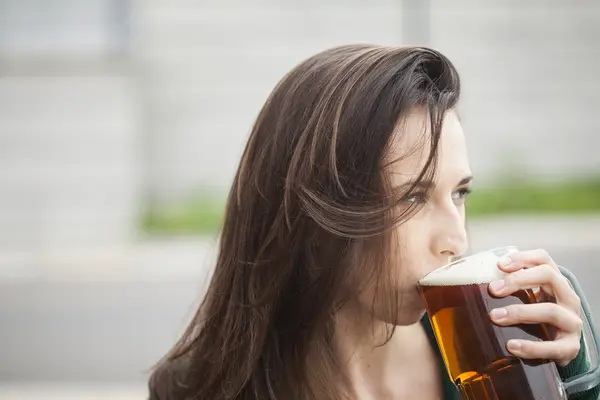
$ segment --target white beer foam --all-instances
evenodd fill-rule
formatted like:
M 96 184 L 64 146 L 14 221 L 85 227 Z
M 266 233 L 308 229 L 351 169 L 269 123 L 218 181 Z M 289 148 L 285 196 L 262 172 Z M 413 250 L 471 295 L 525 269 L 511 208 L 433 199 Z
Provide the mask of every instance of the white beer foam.
M 508 274 L 498 268 L 497 262 L 500 257 L 492 251 L 476 254 L 439 268 L 428 274 L 419 281 L 419 284 L 423 286 L 452 286 L 489 283 L 496 280 L 501 279 Z M 508 254 L 513 251 L 509 251 Z

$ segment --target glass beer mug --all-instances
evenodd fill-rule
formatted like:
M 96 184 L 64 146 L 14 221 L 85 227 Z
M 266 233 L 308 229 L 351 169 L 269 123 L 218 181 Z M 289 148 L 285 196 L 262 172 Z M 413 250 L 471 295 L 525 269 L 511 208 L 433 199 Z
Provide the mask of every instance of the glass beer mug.
M 448 372 L 464 400 L 542 400 L 568 399 L 567 395 L 582 392 L 598 385 L 600 378 L 598 346 L 599 338 L 587 301 L 575 276 L 564 268 L 559 266 L 561 272 L 569 281 L 581 300 L 584 325 L 584 342 L 590 365 L 588 371 L 581 375 L 562 382 L 554 362 L 546 360 L 526 360 L 517 358 L 505 349 L 508 339 L 551 340 L 550 326 L 527 324 L 503 327 L 496 325 L 490 320 L 489 313 L 492 309 L 513 304 L 537 302 L 534 290 L 523 290 L 501 299 L 488 294 L 488 286 L 491 281 L 501 279 L 504 274 L 497 266 L 497 259 L 518 250 L 514 247 L 504 247 L 478 253 L 451 263 L 430 273 L 419 281 L 419 291 L 426 304 L 428 316 L 430 320 Z

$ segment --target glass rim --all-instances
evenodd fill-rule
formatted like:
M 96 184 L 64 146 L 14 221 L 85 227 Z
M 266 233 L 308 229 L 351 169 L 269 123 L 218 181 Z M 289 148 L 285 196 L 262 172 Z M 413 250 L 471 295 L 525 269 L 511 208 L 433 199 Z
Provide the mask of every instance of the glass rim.
M 513 250 L 518 251 L 518 247 L 514 245 L 508 245 L 502 246 L 492 248 L 485 250 L 479 251 L 476 253 L 457 259 L 435 269 L 429 272 L 418 280 L 419 285 L 422 280 L 430 275 L 442 270 L 448 269 L 457 264 L 472 260 L 485 254 L 493 253 L 502 250 Z

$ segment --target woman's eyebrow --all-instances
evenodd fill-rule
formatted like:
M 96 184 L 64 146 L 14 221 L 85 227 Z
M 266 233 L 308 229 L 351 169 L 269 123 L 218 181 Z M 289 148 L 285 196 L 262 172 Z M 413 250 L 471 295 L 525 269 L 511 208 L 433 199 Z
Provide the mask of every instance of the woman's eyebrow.
M 473 176 L 467 176 L 462 179 L 461 179 L 457 185 L 458 186 L 460 186 L 465 185 L 470 183 L 474 178 Z
M 419 187 L 425 189 L 430 189 L 434 187 L 435 187 L 435 185 L 433 181 L 429 180 L 424 180 L 416 182 L 414 180 L 410 180 L 400 185 L 403 187 Z M 460 180 L 456 186 L 461 186 L 469 184 L 473 179 L 473 176 L 466 176 Z

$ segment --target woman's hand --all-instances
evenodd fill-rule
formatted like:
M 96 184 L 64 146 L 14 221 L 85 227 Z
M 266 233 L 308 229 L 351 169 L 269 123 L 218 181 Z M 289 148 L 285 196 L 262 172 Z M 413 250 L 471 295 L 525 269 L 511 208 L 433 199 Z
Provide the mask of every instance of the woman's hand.
M 508 340 L 507 350 L 519 358 L 530 359 L 549 359 L 555 361 L 558 366 L 566 366 L 576 357 L 580 349 L 580 340 L 583 324 L 581 318 L 580 299 L 571 287 L 568 281 L 560 272 L 556 264 L 545 250 L 533 250 L 513 253 L 498 261 L 498 267 L 508 273 L 503 280 L 491 282 L 489 289 L 492 294 L 499 297 L 504 297 L 522 289 L 540 288 L 542 293 L 553 301 L 534 304 L 525 304 L 513 305 L 492 310 L 490 316 L 493 322 L 502 326 L 521 324 L 532 324 L 545 323 L 556 327 L 556 337 L 551 341 Z

